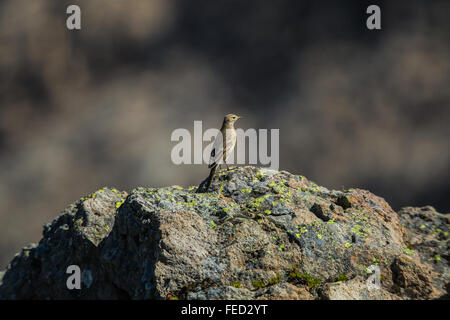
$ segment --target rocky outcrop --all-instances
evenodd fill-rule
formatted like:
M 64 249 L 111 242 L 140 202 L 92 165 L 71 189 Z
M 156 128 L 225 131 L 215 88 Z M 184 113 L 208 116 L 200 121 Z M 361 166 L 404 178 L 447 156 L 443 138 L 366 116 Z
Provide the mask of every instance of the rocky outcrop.
M 104 188 L 72 204 L 50 224 L 45 226 L 42 240 L 25 248 L 10 263 L 0 286 L 0 298 L 5 299 L 431 299 L 448 298 L 449 279 L 448 252 L 449 215 L 438 214 L 432 207 L 404 208 L 396 214 L 383 199 L 364 190 L 354 189 L 339 191 L 323 188 L 301 176 L 251 167 L 243 167 L 219 172 L 208 193 L 196 193 L 196 187 L 138 188 L 128 194 L 114 189 Z M 66 272 L 68 265 L 78 265 L 81 270 L 81 289 L 68 290 L 66 283 L 69 276 Z M 371 284 L 378 276 L 380 287 Z

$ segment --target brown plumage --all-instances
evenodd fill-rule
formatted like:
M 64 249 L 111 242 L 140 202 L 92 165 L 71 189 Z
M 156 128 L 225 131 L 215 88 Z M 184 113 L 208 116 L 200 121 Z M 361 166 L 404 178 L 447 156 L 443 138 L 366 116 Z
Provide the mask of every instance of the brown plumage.
M 228 158 L 232 153 L 236 143 L 236 132 L 234 126 L 234 124 L 240 117 L 234 114 L 229 114 L 224 117 L 222 126 L 220 130 L 220 134 L 218 134 L 213 145 L 210 158 L 209 164 L 208 166 L 211 170 L 206 182 L 205 190 L 208 190 L 210 186 L 218 166 L 226 162 Z M 200 185 L 202 186 L 204 182 Z

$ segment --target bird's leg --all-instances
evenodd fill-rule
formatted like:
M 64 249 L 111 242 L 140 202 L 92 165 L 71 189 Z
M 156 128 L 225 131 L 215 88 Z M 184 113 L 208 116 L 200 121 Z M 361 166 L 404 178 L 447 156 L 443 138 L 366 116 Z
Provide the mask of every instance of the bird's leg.
M 228 172 L 230 170 L 229 166 L 230 165 L 226 164 L 227 170 Z

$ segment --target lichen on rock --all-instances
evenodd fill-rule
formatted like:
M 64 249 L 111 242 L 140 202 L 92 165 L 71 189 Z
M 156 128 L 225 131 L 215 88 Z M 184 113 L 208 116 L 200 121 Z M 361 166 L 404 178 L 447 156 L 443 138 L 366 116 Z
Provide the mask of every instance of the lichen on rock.
M 137 188 L 128 193 L 114 189 L 104 188 L 72 204 L 50 224 L 45 225 L 42 240 L 37 244 L 26 247 L 13 259 L 0 282 L 0 299 L 175 299 L 284 299 L 433 299 L 446 297 L 449 280 L 448 255 L 448 215 L 439 214 L 433 208 L 403 208 L 397 215 L 383 199 L 365 190 L 328 190 L 299 175 L 251 167 L 241 167 L 219 171 L 207 193 L 196 193 L 195 187 Z M 78 265 L 84 272 L 82 290 L 68 290 L 66 286 L 68 265 Z M 380 268 L 381 287 L 375 291 L 368 290 L 369 267 L 374 265 Z

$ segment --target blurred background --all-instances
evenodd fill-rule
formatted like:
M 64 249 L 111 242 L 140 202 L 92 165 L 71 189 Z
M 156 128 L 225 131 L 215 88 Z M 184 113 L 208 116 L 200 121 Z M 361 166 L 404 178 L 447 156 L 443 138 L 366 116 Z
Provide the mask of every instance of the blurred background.
M 70 203 L 104 186 L 130 191 L 137 186 L 197 185 L 208 173 L 206 165 L 173 166 L 169 153 L 176 143 L 170 141 L 171 132 L 178 127 L 193 130 L 193 120 L 204 120 L 204 128 L 220 127 L 223 115 L 233 112 L 245 117 L 237 123 L 242 128 L 280 128 L 280 169 L 303 175 L 323 186 L 336 189 L 355 187 L 365 188 L 385 198 L 395 210 L 407 205 L 432 205 L 442 212 L 450 212 L 450 147 L 450 1 L 282 1 L 89 0 L 58 1 L 54 0 L 0 0 L 0 271 L 20 248 L 41 238 L 42 225 L 52 220 Z M 381 6 L 382 31 L 366 30 L 366 7 L 373 2 Z M 82 11 L 82 31 L 66 30 L 66 6 L 78 4 Z

